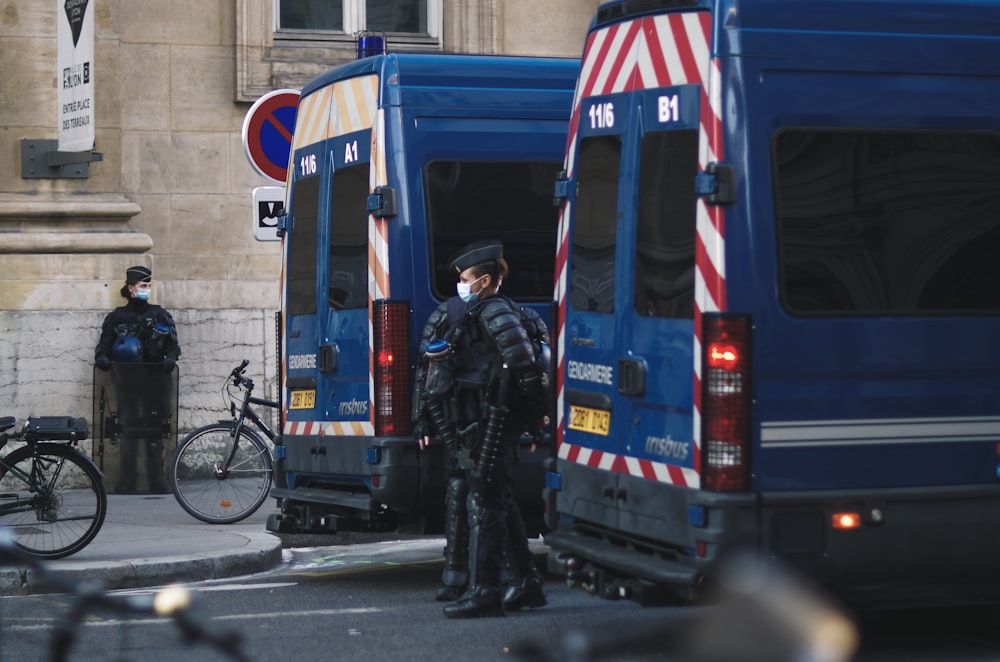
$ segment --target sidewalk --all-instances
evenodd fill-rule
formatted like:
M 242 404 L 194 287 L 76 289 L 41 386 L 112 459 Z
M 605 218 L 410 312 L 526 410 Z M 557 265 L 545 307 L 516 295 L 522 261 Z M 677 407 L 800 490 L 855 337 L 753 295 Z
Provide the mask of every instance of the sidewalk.
M 68 558 L 47 562 L 50 568 L 76 581 L 100 581 L 106 589 L 135 588 L 157 586 L 177 581 L 186 582 L 246 575 L 271 569 L 280 563 L 282 556 L 282 541 L 266 531 L 266 517 L 274 511 L 273 500 L 267 500 L 258 512 L 239 523 L 227 525 L 211 525 L 200 522 L 183 511 L 171 494 L 162 495 L 110 495 L 106 519 L 96 538 L 86 548 Z M 30 570 L 18 567 L 0 567 L 0 596 L 42 593 L 47 591 Z

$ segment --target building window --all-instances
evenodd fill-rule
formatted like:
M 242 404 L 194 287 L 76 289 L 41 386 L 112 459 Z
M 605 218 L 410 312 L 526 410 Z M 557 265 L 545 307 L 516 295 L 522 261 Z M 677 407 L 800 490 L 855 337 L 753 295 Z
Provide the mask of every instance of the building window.
M 236 0 L 236 101 L 251 103 L 267 92 L 282 88 L 299 89 L 334 66 L 356 59 L 356 34 L 363 31 L 385 32 L 390 51 L 437 52 L 446 49 L 456 52 L 495 53 L 498 15 L 496 0 Z M 450 24 L 455 25 L 451 46 L 446 44 L 443 36 L 446 15 Z
M 364 30 L 405 34 L 429 34 L 428 10 L 440 9 L 440 0 L 279 0 L 278 29 L 285 30 L 329 31 L 351 34 Z

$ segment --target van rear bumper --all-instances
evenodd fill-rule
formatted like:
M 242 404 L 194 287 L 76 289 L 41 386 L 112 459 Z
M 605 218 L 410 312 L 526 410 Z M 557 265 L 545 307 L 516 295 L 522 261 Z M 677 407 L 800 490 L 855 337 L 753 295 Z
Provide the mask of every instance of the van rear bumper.
M 762 493 L 760 501 L 760 548 L 785 561 L 853 601 L 866 602 L 924 601 L 939 602 L 962 598 L 977 601 L 969 587 L 977 586 L 976 595 L 1000 596 L 996 586 L 1000 583 L 1000 485 L 974 485 L 805 493 Z M 855 512 L 861 515 L 861 526 L 844 531 L 833 527 L 833 515 L 839 512 Z
M 421 509 L 428 502 L 428 492 L 443 496 L 443 463 L 441 450 L 433 447 L 421 452 L 412 437 L 329 436 L 311 435 L 286 436 L 284 440 L 284 457 L 277 468 L 287 478 L 286 487 L 272 490 L 272 495 L 281 499 L 331 505 L 364 516 L 385 506 L 394 511 L 405 513 Z
M 285 435 L 283 457 L 276 460 L 276 471 L 285 479 L 277 482 L 270 495 L 280 500 L 284 517 L 277 518 L 272 530 L 280 526 L 307 530 L 376 527 L 385 530 L 417 523 L 429 533 L 439 532 L 443 524 L 444 496 L 444 448 L 436 445 L 420 451 L 413 437 L 375 437 L 355 436 Z M 542 518 L 541 490 L 544 478 L 541 462 L 547 451 L 539 450 L 533 454 L 522 451 L 515 490 L 529 536 L 539 534 Z
M 659 499 L 644 502 L 660 513 L 661 521 L 639 533 L 567 517 L 545 538 L 554 555 L 565 561 L 574 557 L 599 573 L 673 586 L 682 595 L 712 576 L 721 562 L 734 552 L 750 550 L 770 559 L 779 559 L 854 604 L 934 604 L 996 601 L 1000 594 L 1000 485 L 981 485 L 857 490 L 773 492 L 731 495 L 661 485 Z M 831 526 L 834 512 L 853 511 L 861 515 L 861 527 L 841 531 Z M 679 513 L 700 513 L 694 520 Z

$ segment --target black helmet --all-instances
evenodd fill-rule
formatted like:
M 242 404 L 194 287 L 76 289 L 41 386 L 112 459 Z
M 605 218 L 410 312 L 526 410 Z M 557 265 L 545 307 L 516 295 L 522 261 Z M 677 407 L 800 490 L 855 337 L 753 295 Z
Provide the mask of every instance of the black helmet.
M 113 361 L 121 363 L 142 361 L 142 343 L 136 336 L 123 336 L 116 337 L 112 346 L 111 355 Z

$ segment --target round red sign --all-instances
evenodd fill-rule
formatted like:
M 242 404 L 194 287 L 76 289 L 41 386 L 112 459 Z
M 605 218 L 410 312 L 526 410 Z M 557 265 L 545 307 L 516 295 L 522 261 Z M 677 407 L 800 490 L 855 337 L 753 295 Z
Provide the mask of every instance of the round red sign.
M 286 181 L 286 176 L 295 123 L 295 119 L 300 92 L 296 90 L 283 89 L 273 91 L 262 96 L 249 109 L 244 119 L 242 130 L 242 139 L 246 155 L 251 164 L 261 175 L 283 185 Z

